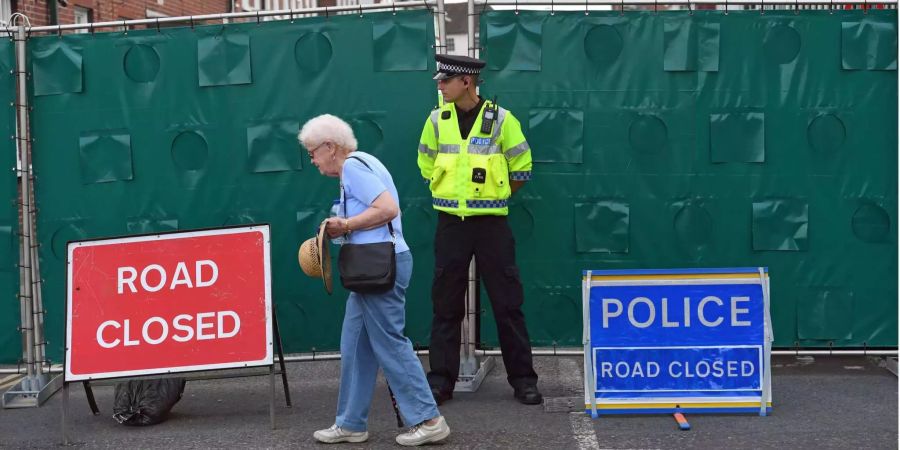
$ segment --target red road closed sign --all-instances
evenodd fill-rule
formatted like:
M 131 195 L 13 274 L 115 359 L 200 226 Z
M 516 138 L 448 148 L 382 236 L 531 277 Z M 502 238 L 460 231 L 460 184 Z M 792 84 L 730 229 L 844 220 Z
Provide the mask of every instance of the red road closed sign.
M 175 233 L 68 243 L 66 359 L 65 380 L 72 381 L 178 372 L 270 365 L 273 359 L 269 226 L 246 227 Z

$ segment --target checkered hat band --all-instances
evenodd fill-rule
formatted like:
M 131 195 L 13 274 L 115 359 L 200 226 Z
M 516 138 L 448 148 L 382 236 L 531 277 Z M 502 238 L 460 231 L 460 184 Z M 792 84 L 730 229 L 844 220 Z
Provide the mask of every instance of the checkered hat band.
M 478 74 L 479 70 L 475 68 L 458 65 L 451 64 L 439 63 L 439 72 L 449 73 L 464 74 Z

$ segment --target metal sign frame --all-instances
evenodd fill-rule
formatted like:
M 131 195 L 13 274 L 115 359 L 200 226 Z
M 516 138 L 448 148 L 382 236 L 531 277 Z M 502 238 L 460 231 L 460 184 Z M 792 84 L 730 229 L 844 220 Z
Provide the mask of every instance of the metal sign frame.
M 271 296 L 271 236 L 269 224 L 254 224 L 228 227 L 176 231 L 161 233 L 152 233 L 123 237 L 116 237 L 93 240 L 72 241 L 67 244 L 67 267 L 68 275 L 66 281 L 67 300 L 66 305 L 66 337 L 65 360 L 62 376 L 56 378 L 61 381 L 63 394 L 62 405 L 62 427 L 63 443 L 67 446 L 70 442 L 68 431 L 70 383 L 83 383 L 89 405 L 94 415 L 99 413 L 90 383 L 94 380 L 101 380 L 105 384 L 138 379 L 182 377 L 189 379 L 213 379 L 254 376 L 268 376 L 270 381 L 269 394 L 269 410 L 271 429 L 276 429 L 275 414 L 275 376 L 281 374 L 286 406 L 292 407 L 282 346 L 275 312 Z M 69 372 L 69 365 L 71 361 L 71 296 L 72 252 L 79 247 L 115 243 L 144 242 L 201 236 L 236 234 L 248 231 L 260 231 L 264 237 L 263 248 L 264 270 L 263 276 L 265 285 L 266 357 L 262 360 L 188 366 L 166 369 L 150 369 L 118 372 L 96 376 L 72 376 L 64 378 Z M 273 352 L 273 346 L 279 357 L 276 362 Z
M 67 382 L 166 374 L 224 369 L 268 366 L 273 364 L 273 311 L 271 277 L 271 236 L 269 225 L 252 225 L 209 229 L 146 234 L 123 237 L 73 241 L 67 244 L 67 260 L 65 330 L 66 343 L 65 348 L 64 381 Z M 198 237 L 233 235 L 257 231 L 263 236 L 263 270 L 266 346 L 265 356 L 261 360 L 245 361 L 235 361 L 224 363 L 130 370 L 115 372 L 84 375 L 71 373 L 73 344 L 72 340 L 73 276 L 73 255 L 76 249 L 121 244 L 156 242 Z
M 601 415 L 624 414 L 705 413 L 758 413 L 761 417 L 770 414 L 772 405 L 771 380 L 771 344 L 773 338 L 769 308 L 769 275 L 764 267 L 752 268 L 609 271 L 584 271 L 582 280 L 584 365 L 584 388 L 585 412 L 596 418 Z M 727 284 L 759 285 L 762 291 L 763 309 L 763 341 L 757 345 L 739 345 L 739 347 L 751 347 L 760 349 L 760 396 L 730 397 L 726 396 L 716 397 L 648 397 L 637 399 L 598 399 L 596 393 L 596 352 L 591 341 L 591 319 L 590 296 L 591 288 L 597 286 L 627 285 L 636 281 L 644 285 L 682 285 Z M 724 344 L 712 346 L 718 348 L 737 346 Z M 685 348 L 697 348 L 705 346 L 677 346 Z

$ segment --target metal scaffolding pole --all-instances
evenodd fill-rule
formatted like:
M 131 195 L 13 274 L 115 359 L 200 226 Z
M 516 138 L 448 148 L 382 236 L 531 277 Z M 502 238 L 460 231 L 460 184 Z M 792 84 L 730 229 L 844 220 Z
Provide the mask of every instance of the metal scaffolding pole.
M 437 0 L 437 8 L 436 13 L 438 37 L 438 46 L 436 54 L 445 54 L 447 50 L 446 39 L 446 12 L 444 0 Z
M 17 106 L 17 141 L 19 150 L 21 170 L 19 179 L 20 185 L 22 219 L 21 232 L 23 247 L 21 268 L 24 272 L 24 276 L 20 278 L 25 282 L 21 289 L 23 299 L 25 320 L 23 330 L 26 334 L 24 351 L 28 388 L 35 375 L 34 344 L 34 330 L 32 278 L 32 260 L 31 209 L 30 180 L 31 176 L 30 165 L 30 139 L 28 123 L 27 71 L 26 62 L 25 44 L 27 39 L 27 33 L 25 25 L 20 25 L 17 29 L 15 41 L 16 52 Z
M 32 310 L 34 329 L 34 369 L 37 377 L 44 378 L 45 349 L 46 345 L 44 329 L 44 322 L 45 312 L 42 299 L 42 281 L 40 269 L 40 263 L 38 251 L 39 245 L 37 238 L 36 211 L 36 200 L 34 189 L 34 177 L 31 176 L 30 186 L 31 206 L 29 215 L 31 224 L 30 233 L 32 245 L 30 249 L 31 257 L 31 262 Z
M 19 151 L 21 204 L 20 289 L 23 322 L 24 344 L 24 363 L 27 375 L 16 385 L 3 394 L 3 407 L 8 408 L 33 407 L 38 406 L 60 387 L 61 377 L 58 376 L 48 383 L 48 377 L 43 370 L 43 308 L 38 297 L 40 289 L 40 275 L 38 271 L 34 219 L 32 174 L 30 161 L 31 141 L 29 126 L 29 111 L 27 85 L 26 42 L 30 25 L 25 15 L 17 14 L 11 18 L 11 22 L 22 21 L 15 27 L 16 74 L 17 84 L 17 146 Z
M 136 26 L 146 26 L 169 25 L 177 23 L 199 23 L 209 21 L 216 21 L 242 19 L 261 19 L 274 16 L 281 16 L 293 18 L 295 16 L 313 14 L 332 14 L 340 12 L 391 11 L 398 9 L 430 9 L 436 6 L 435 0 L 425 0 L 423 1 L 404 1 L 393 3 L 376 3 L 364 5 L 327 6 L 307 8 L 273 10 L 249 12 L 221 13 L 190 16 L 164 17 L 146 19 L 124 20 L 90 23 L 32 27 L 27 28 L 29 33 L 60 33 L 64 31 L 88 30 L 98 30 L 104 28 L 125 29 Z M 16 27 L 9 26 L 5 28 L 9 32 L 16 32 Z
M 468 276 L 468 286 L 465 301 L 465 314 L 461 326 L 461 332 L 462 340 L 460 348 L 460 365 L 457 380 L 454 387 L 455 392 L 476 392 L 485 377 L 492 369 L 495 363 L 492 356 L 483 354 L 483 351 L 477 349 L 478 328 L 480 324 L 477 298 L 479 287 L 477 277 L 475 257 L 470 262 Z
M 467 0 L 467 25 L 468 51 L 468 56 L 477 58 L 480 53 L 475 44 L 475 31 L 476 27 L 475 20 L 475 0 Z

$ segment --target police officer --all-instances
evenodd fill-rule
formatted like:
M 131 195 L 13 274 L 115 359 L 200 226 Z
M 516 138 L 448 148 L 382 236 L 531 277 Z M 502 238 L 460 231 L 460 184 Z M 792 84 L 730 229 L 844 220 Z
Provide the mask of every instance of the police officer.
M 463 56 L 437 55 L 438 70 L 435 76 L 445 104 L 432 112 L 425 124 L 418 151 L 418 166 L 433 196 L 433 206 L 438 212 L 438 223 L 435 238 L 435 270 L 432 288 L 433 314 L 429 357 L 430 361 L 429 383 L 436 401 L 440 404 L 451 398 L 459 370 L 460 325 L 464 315 L 469 263 L 473 255 L 487 290 L 495 316 L 505 368 L 516 399 L 525 404 L 541 404 L 542 397 L 536 386 L 538 377 L 533 368 L 530 341 L 521 307 L 524 299 L 523 290 L 515 260 L 514 239 L 506 218 L 508 198 L 531 177 L 532 162 L 530 149 L 517 120 L 510 112 L 478 96 L 476 89 L 480 71 L 485 65 L 485 61 Z

